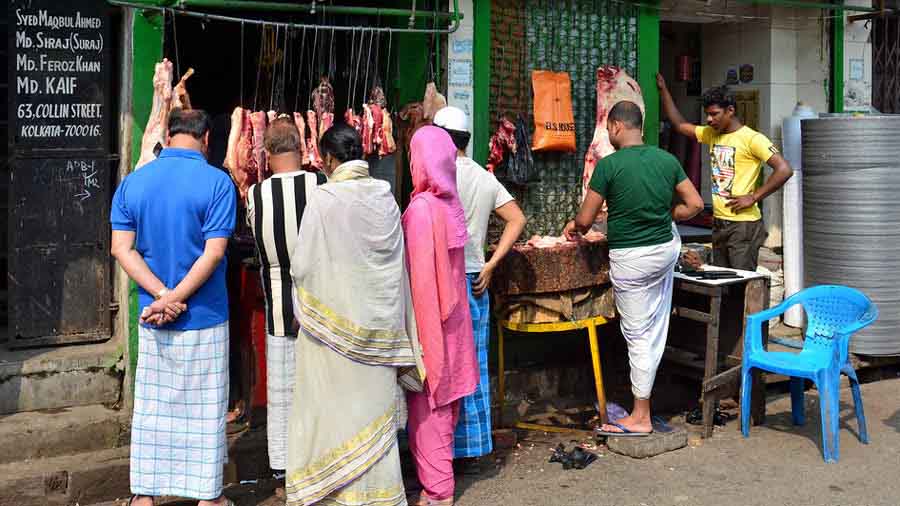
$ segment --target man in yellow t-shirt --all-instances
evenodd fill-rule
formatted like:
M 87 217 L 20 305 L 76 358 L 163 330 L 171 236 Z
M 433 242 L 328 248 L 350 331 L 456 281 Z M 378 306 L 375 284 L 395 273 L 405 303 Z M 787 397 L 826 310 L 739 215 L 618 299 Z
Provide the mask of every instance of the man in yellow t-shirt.
M 766 136 L 744 125 L 736 115 L 734 95 L 724 86 L 709 90 L 702 96 L 707 126 L 697 126 L 687 122 L 678 110 L 662 76 L 657 73 L 657 81 L 664 111 L 676 130 L 683 135 L 696 138 L 701 143 L 709 146 L 711 165 L 711 186 L 714 216 L 713 243 L 713 264 L 720 266 L 752 271 L 757 269 L 759 251 L 767 236 L 758 203 L 783 186 L 793 173 L 791 167 Z M 761 186 L 756 186 L 764 162 L 774 170 Z

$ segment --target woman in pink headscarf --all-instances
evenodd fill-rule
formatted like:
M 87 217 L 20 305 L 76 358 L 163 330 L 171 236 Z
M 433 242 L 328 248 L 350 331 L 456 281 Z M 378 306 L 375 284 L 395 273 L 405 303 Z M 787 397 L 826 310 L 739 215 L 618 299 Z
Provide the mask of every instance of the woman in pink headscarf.
M 447 131 L 428 125 L 415 132 L 410 145 L 410 162 L 414 189 L 411 201 L 402 218 L 412 292 L 412 298 L 425 369 L 425 386 L 423 392 L 408 392 L 410 448 L 416 464 L 419 480 L 423 487 L 419 506 L 452 505 L 454 497 L 453 444 L 460 399 L 474 392 L 479 378 L 466 288 L 464 250 L 467 237 L 465 215 L 459 199 L 456 183 L 456 149 Z

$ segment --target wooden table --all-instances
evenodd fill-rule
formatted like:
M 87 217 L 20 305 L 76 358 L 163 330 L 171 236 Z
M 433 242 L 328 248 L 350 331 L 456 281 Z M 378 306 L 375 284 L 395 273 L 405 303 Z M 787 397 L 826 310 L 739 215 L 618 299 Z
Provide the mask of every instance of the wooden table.
M 743 276 L 739 279 L 701 280 L 676 272 L 673 296 L 673 313 L 665 359 L 689 375 L 702 380 L 700 400 L 703 414 L 704 437 L 712 436 L 715 409 L 720 399 L 736 395 L 740 387 L 744 329 L 749 315 L 762 311 L 769 306 L 769 277 L 753 272 L 728 269 Z M 752 406 L 753 423 L 761 424 L 765 415 L 765 391 L 762 374 L 754 372 Z M 706 330 L 703 339 L 696 339 L 696 323 Z M 767 341 L 768 327 L 763 327 L 763 341 Z M 697 322 L 692 325 L 683 325 L 684 320 Z

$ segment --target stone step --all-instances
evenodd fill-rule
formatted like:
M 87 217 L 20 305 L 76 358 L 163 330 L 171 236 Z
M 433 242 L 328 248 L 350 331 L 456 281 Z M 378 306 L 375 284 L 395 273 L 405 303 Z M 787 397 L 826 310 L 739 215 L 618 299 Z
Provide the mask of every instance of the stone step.
M 85 345 L 17 350 L 10 350 L 0 346 L 0 415 L 4 414 L 98 404 L 113 405 L 119 400 L 123 375 L 122 359 L 123 349 L 116 339 L 105 343 Z
M 0 426 L 0 448 L 14 450 L 0 452 L 0 464 L 117 448 L 128 445 L 130 420 L 126 413 L 99 405 L 92 405 L 31 412 L 18 413 L 4 417 Z
M 58 457 L 26 460 L 0 465 L 0 506 L 68 506 L 98 504 L 120 505 L 125 503 L 130 495 L 129 472 L 129 447 L 124 447 L 101 450 Z M 243 481 L 269 478 L 268 460 L 266 449 L 266 434 L 264 429 L 256 429 L 229 438 L 229 462 L 225 468 L 225 485 L 237 484 Z M 157 504 L 165 504 L 175 498 L 164 498 Z M 185 504 L 182 500 L 177 504 Z

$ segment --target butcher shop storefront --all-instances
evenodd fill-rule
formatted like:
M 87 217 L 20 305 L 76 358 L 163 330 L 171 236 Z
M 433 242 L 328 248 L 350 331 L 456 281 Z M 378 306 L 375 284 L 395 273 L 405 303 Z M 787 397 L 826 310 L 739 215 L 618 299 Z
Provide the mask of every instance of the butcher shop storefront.
M 132 56 L 128 70 L 131 114 L 120 133 L 129 137 L 129 163 L 121 164 L 120 178 L 155 158 L 164 144 L 165 118 L 173 107 L 204 109 L 212 118 L 208 162 L 230 174 L 239 194 L 237 227 L 228 248 L 228 283 L 231 319 L 231 398 L 229 419 L 235 430 L 265 421 L 260 408 L 266 407 L 266 307 L 256 247 L 245 210 L 249 186 L 270 176 L 261 142 L 267 125 L 284 113 L 294 121 L 303 136 L 303 168 L 318 172 L 323 161 L 318 151 L 318 140 L 331 125 L 340 121 L 357 127 L 364 140 L 364 153 L 373 176 L 388 181 L 399 204 L 408 198 L 411 188 L 405 150 L 411 130 L 447 101 L 447 33 L 459 31 L 464 18 L 459 8 L 420 3 L 413 10 L 403 1 L 394 6 L 353 1 L 343 6 L 249 1 L 188 1 L 170 5 L 166 2 L 110 0 L 109 4 L 120 8 L 130 31 L 123 41 Z M 129 360 L 135 370 L 137 335 L 131 327 Z M 129 317 L 133 323 L 137 303 L 132 297 Z

